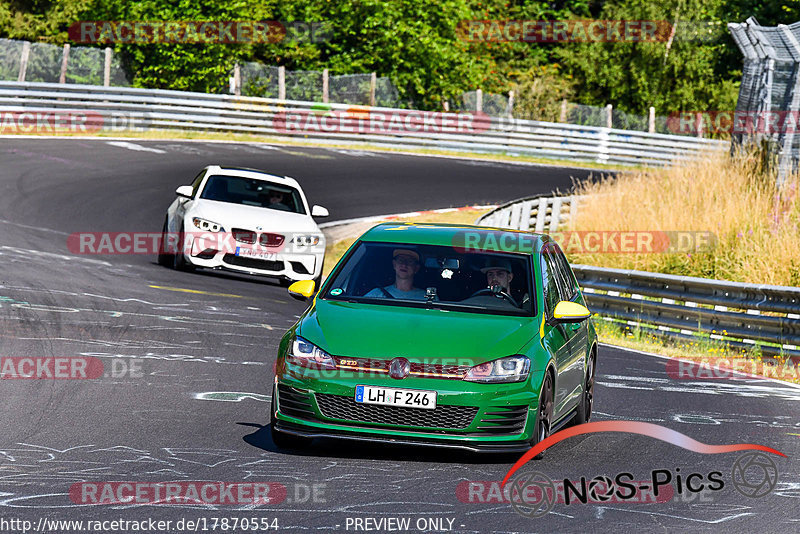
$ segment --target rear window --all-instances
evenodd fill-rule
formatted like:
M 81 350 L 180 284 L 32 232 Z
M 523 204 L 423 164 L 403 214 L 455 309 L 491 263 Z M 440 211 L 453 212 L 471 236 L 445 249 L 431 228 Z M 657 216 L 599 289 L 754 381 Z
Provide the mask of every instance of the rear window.
M 256 179 L 242 177 L 222 175 L 214 175 L 209 177 L 200 196 L 203 199 L 257 207 L 301 214 L 306 214 L 301 195 L 298 190 L 289 186 Z

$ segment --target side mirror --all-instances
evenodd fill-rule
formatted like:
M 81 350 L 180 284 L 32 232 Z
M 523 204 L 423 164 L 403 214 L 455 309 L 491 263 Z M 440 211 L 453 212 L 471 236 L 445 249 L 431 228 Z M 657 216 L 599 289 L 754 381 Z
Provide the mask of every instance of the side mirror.
M 175 192 L 178 196 L 191 199 L 192 198 L 193 190 L 192 186 L 188 185 L 184 185 L 177 188 Z
M 312 211 L 311 213 L 312 217 L 325 217 L 329 216 L 329 212 L 328 211 L 325 207 L 317 205 L 312 206 Z
M 313 296 L 315 288 L 315 282 L 312 280 L 302 280 L 293 283 L 288 288 L 288 293 L 295 299 L 304 301 Z
M 552 321 L 555 323 L 572 323 L 584 321 L 591 316 L 591 312 L 584 306 L 575 302 L 565 301 L 560 301 L 556 306 L 553 315 Z

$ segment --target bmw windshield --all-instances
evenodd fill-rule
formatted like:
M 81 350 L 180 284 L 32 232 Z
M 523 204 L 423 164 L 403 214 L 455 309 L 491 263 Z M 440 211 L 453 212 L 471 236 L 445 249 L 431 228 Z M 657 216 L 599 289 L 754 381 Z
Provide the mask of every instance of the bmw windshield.
M 411 307 L 430 307 L 462 311 L 508 315 L 532 315 L 535 308 L 530 259 L 526 255 L 476 252 L 445 246 L 366 242 L 360 242 L 349 254 L 326 286 L 325 299 Z
M 210 176 L 200 196 L 201 199 L 266 208 L 294 213 L 305 214 L 305 209 L 299 192 L 291 187 L 262 180 L 236 176 L 220 175 Z

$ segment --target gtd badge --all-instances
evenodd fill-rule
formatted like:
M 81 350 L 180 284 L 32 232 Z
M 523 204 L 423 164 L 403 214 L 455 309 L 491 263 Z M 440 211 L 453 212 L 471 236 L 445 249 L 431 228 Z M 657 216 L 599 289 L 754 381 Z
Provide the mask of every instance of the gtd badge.
M 389 376 L 395 379 L 402 379 L 409 375 L 410 369 L 410 364 L 408 360 L 401 357 L 393 359 L 390 363 L 389 372 Z

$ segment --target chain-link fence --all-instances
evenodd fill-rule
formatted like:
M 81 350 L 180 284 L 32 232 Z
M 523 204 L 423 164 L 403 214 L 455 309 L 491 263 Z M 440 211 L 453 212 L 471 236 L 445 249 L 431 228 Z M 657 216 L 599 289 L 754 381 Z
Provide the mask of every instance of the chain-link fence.
M 6 39 L 0 39 L 0 81 L 20 81 L 54 83 L 60 83 L 63 71 L 65 83 L 71 83 L 95 85 L 105 85 L 104 73 L 107 66 L 109 71 L 108 85 L 119 86 L 130 86 L 129 80 L 118 58 L 111 53 L 106 53 L 103 49 L 90 47 L 70 47 L 67 53 L 64 47 L 45 43 L 30 43 L 25 41 Z M 64 58 L 65 52 L 67 56 L 65 65 Z

